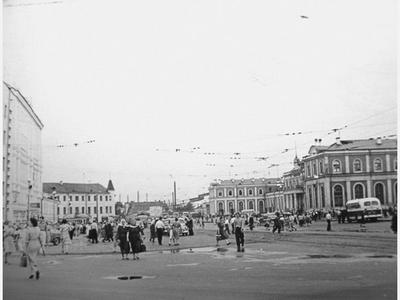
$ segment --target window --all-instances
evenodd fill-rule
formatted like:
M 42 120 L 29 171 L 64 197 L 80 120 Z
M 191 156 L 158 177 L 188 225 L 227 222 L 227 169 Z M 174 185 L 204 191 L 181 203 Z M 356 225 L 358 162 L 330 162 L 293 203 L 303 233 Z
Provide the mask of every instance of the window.
M 362 172 L 362 168 L 361 161 L 360 159 L 355 159 L 353 163 L 353 171 L 356 172 Z
M 229 196 L 233 196 L 233 191 L 231 190 L 229 190 L 228 193 Z
M 365 201 L 364 204 L 364 206 L 371 206 L 371 201 Z
M 263 189 L 259 189 L 259 195 L 263 195 Z
M 372 205 L 379 205 L 379 202 L 377 201 L 372 201 Z
M 383 205 L 384 203 L 384 187 L 382 183 L 376 183 L 375 186 L 375 197 L 379 199 Z
M 63 196 L 63 200 L 65 203 L 66 199 L 66 195 Z
M 239 196 L 242 196 L 243 194 L 243 190 L 240 189 L 238 192 Z
M 63 215 L 66 215 L 66 207 L 63 207 Z
M 110 214 L 112 214 L 112 206 L 110 206 L 109 211 Z
M 234 211 L 233 205 L 234 207 L 233 202 L 229 202 L 228 206 L 229 208 L 229 212 L 232 214 Z
M 397 171 L 397 159 L 395 159 L 394 162 L 394 171 Z
M 242 211 L 244 209 L 244 205 L 242 201 L 240 201 L 239 204 L 239 211 Z
M 108 206 L 105 207 L 106 213 L 108 213 Z
M 61 214 L 60 213 L 60 207 L 57 207 L 57 215 Z
M 91 211 L 91 207 L 88 207 L 87 212 L 90 216 Z
M 224 206 L 222 202 L 219 202 L 218 206 L 218 210 L 219 214 L 223 214 L 224 212 L 224 207 L 223 209 Z
M 69 207 L 69 214 L 72 214 L 72 207 Z
M 79 214 L 79 207 L 75 207 L 75 213 L 78 214 Z
M 87 201 L 90 201 L 91 197 L 90 199 L 90 195 L 87 196 Z
M 343 205 L 343 187 L 340 185 L 335 185 L 333 189 L 334 191 L 334 205 L 337 207 L 342 207 Z
M 355 199 L 359 199 L 364 198 L 364 188 L 362 184 L 356 184 L 354 187 L 354 195 Z
M 379 158 L 378 158 L 374 160 L 374 171 L 380 172 L 378 171 L 383 171 L 382 166 L 382 160 Z
M 264 213 L 264 202 L 263 201 L 259 201 L 259 211 L 260 213 Z
M 81 201 L 84 201 L 84 195 L 81 196 Z
M 100 201 L 102 201 L 102 195 L 100 195 Z
M 222 197 L 223 195 L 222 191 L 219 191 L 218 193 L 218 197 Z
M 73 201 L 73 196 L 71 196 L 73 195 L 69 196 L 69 200 L 72 201 Z
M 307 177 L 309 177 L 311 176 L 311 172 L 309 164 L 307 167 L 307 175 L 306 173 Z
M 254 205 L 253 201 L 250 201 L 249 204 L 249 209 L 254 209 Z
M 100 214 L 103 214 L 103 207 L 100 207 Z
M 339 160 L 334 160 L 332 164 L 333 169 L 333 173 L 341 173 L 341 164 Z
M 317 167 L 315 161 L 313 164 L 313 175 L 317 175 Z
M 94 214 L 97 214 L 97 207 L 94 207 Z
M 309 208 L 312 208 L 312 189 L 310 188 L 308 189 L 309 193 Z
M 84 214 L 85 212 L 85 207 L 81 207 L 81 213 Z
M 253 195 L 253 190 L 252 189 L 248 189 L 248 195 Z
M 321 186 L 320 189 L 321 193 L 321 197 L 322 207 L 325 207 L 325 201 L 324 190 L 324 186 Z
M 319 161 L 319 173 L 322 174 L 323 174 L 323 162 L 321 161 Z
M 79 196 L 75 196 L 75 201 L 79 201 Z
M 269 192 L 273 191 L 272 190 L 271 186 L 270 188 L 269 186 Z
M 350 209 L 358 209 L 362 207 L 360 205 L 357 201 L 356 203 L 352 203 L 346 204 L 347 208 Z

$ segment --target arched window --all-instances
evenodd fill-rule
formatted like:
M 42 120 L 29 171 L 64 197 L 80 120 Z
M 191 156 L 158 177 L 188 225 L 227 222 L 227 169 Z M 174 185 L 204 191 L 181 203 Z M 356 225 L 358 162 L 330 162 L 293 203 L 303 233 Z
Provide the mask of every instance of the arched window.
M 238 192 L 239 196 L 242 196 L 243 194 L 243 190 L 240 189 Z
M 341 164 L 339 160 L 335 160 L 332 162 L 333 172 L 334 173 L 341 173 Z
M 255 202 L 251 201 L 247 204 L 249 204 L 249 208 L 248 206 L 249 209 L 254 209 L 254 203 Z
M 361 160 L 359 159 L 355 159 L 353 162 L 353 168 L 354 172 L 362 172 L 362 167 Z
M 219 202 L 218 207 L 218 212 L 219 214 L 223 214 L 224 212 L 224 204 L 221 202 Z
M 384 204 L 385 203 L 384 198 L 384 187 L 382 183 L 376 183 L 375 186 L 375 197 L 379 199 L 381 202 L 381 204 Z
M 379 158 L 376 158 L 374 161 L 374 171 L 378 172 L 383 171 L 382 162 L 383 161 Z
M 239 204 L 239 211 L 242 211 L 244 209 L 244 205 L 242 201 L 241 201 L 237 204 Z
M 218 197 L 223 197 L 223 195 L 222 191 L 218 191 Z
M 264 212 L 264 202 L 263 201 L 259 201 L 259 212 L 262 213 Z
M 322 174 L 323 174 L 323 162 L 321 161 L 319 161 L 319 173 Z
M 259 195 L 263 195 L 263 189 L 259 189 Z
M 253 190 L 252 189 L 248 189 L 248 195 L 253 195 Z
M 364 186 L 361 184 L 356 184 L 354 187 L 354 197 L 355 199 L 359 199 L 364 198 Z
M 334 195 L 333 194 L 334 202 L 335 207 L 340 207 L 344 206 L 343 199 L 344 199 L 343 194 L 343 187 L 340 185 L 335 185 L 333 189 Z
M 234 212 L 234 207 L 233 202 L 229 202 L 228 207 L 229 207 L 229 211 L 232 215 Z
M 233 191 L 231 190 L 229 190 L 228 193 L 229 196 L 233 196 Z

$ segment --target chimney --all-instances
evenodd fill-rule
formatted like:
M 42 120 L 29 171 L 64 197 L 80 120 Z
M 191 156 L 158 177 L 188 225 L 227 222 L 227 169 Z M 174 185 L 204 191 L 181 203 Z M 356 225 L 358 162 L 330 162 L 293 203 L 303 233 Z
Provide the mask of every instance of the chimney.
M 381 145 L 382 144 L 382 140 L 381 137 L 377 137 L 376 142 L 377 145 Z
M 341 145 L 340 137 L 336 137 L 336 143 L 337 145 Z

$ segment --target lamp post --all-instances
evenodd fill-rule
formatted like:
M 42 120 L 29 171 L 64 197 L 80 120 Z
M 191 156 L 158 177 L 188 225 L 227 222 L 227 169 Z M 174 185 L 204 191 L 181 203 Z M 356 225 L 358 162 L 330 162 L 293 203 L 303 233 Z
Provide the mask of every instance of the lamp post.
M 31 180 L 28 180 L 28 189 L 27 204 L 27 221 L 29 221 L 30 213 L 30 195 L 32 187 Z
M 51 197 L 53 201 L 53 222 L 56 222 L 56 220 L 58 221 L 58 216 L 57 216 L 57 220 L 56 218 L 57 211 L 56 206 L 56 187 L 52 187 L 52 195 Z

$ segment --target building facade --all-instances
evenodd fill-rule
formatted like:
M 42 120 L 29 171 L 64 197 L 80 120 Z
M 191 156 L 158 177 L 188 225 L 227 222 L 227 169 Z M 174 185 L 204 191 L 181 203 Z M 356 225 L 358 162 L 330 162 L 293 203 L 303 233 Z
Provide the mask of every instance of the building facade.
M 296 155 L 294 161 L 294 165 L 293 169 L 289 171 L 284 173 L 282 178 L 283 184 L 284 209 L 287 210 L 304 211 L 304 163 L 299 160 Z
M 344 207 L 348 200 L 367 197 L 375 197 L 379 199 L 383 205 L 393 206 L 397 201 L 397 139 L 378 139 L 358 140 L 342 140 L 337 139 L 336 143 L 329 146 L 312 146 L 307 157 L 303 158 L 305 178 L 305 182 L 304 186 L 305 192 L 305 209 Z
M 29 216 L 40 216 L 42 193 L 42 169 L 41 146 L 41 132 L 43 124 L 32 108 L 30 104 L 19 91 L 6 83 L 3 83 L 3 188 L 3 219 L 19 223 L 27 220 Z
M 68 219 L 77 218 L 85 218 L 101 220 L 106 217 L 115 217 L 115 210 L 116 198 L 113 184 L 110 179 L 107 189 L 99 183 L 94 184 L 74 183 L 43 183 L 43 194 L 44 199 L 51 199 L 53 204 L 51 217 L 47 219 L 55 222 L 64 218 Z
M 275 178 L 260 178 L 254 179 L 243 179 L 239 180 L 235 179 L 227 180 L 222 180 L 215 183 L 211 183 L 209 190 L 210 214 L 213 215 L 218 215 L 231 214 L 238 211 L 249 210 L 253 210 L 257 213 L 263 213 L 272 210 L 274 204 L 268 201 L 266 195 L 273 192 L 277 191 L 279 187 L 279 180 Z

